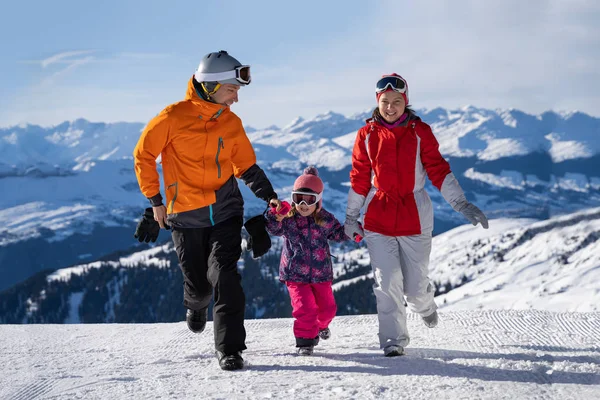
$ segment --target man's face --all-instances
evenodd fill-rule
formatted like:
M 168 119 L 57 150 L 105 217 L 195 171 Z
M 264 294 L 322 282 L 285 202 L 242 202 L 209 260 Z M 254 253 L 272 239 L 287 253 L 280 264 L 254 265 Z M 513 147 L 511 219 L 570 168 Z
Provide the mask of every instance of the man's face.
M 238 102 L 238 92 L 241 86 L 232 84 L 222 84 L 218 89 L 212 96 L 212 98 L 215 102 L 226 106 L 230 106 L 234 103 Z

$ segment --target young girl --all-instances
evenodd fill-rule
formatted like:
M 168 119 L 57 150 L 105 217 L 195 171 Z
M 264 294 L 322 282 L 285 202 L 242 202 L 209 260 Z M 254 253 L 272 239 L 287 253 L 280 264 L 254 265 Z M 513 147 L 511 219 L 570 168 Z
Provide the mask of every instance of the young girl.
M 488 222 L 482 211 L 467 200 L 447 161 L 443 158 L 438 149 L 439 145 L 429 126 L 425 123 L 409 108 L 408 83 L 396 73 L 382 77 L 376 84 L 376 97 L 379 105 L 366 125 L 358 131 L 352 155 L 351 185 L 346 213 L 345 230 L 349 237 L 358 234 L 365 237 L 375 278 L 374 289 L 378 313 L 380 345 L 387 357 L 402 355 L 409 342 L 404 296 L 412 311 L 421 316 L 426 326 L 433 328 L 438 324 L 437 306 L 434 301 L 434 289 L 428 279 L 428 267 L 432 241 L 433 209 L 431 201 L 424 188 L 426 175 L 449 204 L 458 212 L 462 213 L 473 225 L 480 223 L 487 230 Z M 364 231 L 358 223 L 360 211 L 364 207 Z
M 299 355 L 311 355 L 320 338 L 325 340 L 330 337 L 329 325 L 336 313 L 337 308 L 331 287 L 333 276 L 328 240 L 340 242 L 350 239 L 344 234 L 344 228 L 334 216 L 322 208 L 322 195 L 324 186 L 315 167 L 307 167 L 301 176 L 296 179 L 292 193 L 292 208 L 286 216 L 280 216 L 272 209 L 266 213 L 266 226 L 269 233 L 276 236 L 283 236 L 285 240 L 281 256 L 279 275 L 280 280 L 286 284 L 290 295 L 293 310 L 292 315 L 295 319 L 293 328 Z

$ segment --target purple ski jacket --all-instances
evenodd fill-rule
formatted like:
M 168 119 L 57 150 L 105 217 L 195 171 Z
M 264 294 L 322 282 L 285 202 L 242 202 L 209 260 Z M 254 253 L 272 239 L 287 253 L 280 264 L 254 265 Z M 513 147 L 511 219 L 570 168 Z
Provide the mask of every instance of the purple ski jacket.
M 278 223 L 275 215 L 269 211 L 266 215 L 266 229 L 271 235 L 284 237 L 284 244 L 281 256 L 279 272 L 279 280 L 284 281 L 306 283 L 332 282 L 333 274 L 328 240 L 339 242 L 350 240 L 344 233 L 344 228 L 334 216 L 322 208 L 320 214 L 322 221 L 322 226 L 316 224 L 312 216 L 304 217 L 296 213 L 293 217 L 285 218 Z

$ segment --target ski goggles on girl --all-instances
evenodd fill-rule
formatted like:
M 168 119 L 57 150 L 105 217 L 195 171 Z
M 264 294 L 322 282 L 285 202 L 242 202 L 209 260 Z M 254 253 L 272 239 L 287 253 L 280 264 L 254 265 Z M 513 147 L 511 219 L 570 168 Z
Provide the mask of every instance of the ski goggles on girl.
M 400 93 L 406 93 L 407 89 L 407 85 L 406 81 L 402 78 L 398 76 L 385 76 L 379 80 L 376 85 L 376 93 L 378 94 L 383 92 L 390 88 L 394 91 Z
M 234 79 L 241 83 L 245 85 L 250 84 L 251 80 L 250 65 L 244 65 L 237 67 L 233 70 L 223 72 L 209 73 L 202 72 L 196 71 L 194 75 L 197 82 L 219 82 L 231 79 Z
M 293 204 L 299 205 L 303 203 L 308 206 L 316 205 L 321 199 L 323 194 L 311 193 L 309 192 L 293 191 L 291 195 L 291 199 Z

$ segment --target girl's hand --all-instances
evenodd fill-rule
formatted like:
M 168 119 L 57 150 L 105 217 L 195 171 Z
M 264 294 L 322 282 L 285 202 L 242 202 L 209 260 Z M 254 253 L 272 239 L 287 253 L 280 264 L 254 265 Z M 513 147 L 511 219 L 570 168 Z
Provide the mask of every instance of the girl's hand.
M 269 205 L 270 207 L 274 207 L 276 211 L 279 211 L 281 207 L 281 201 L 278 199 L 274 198 L 269 201 Z

